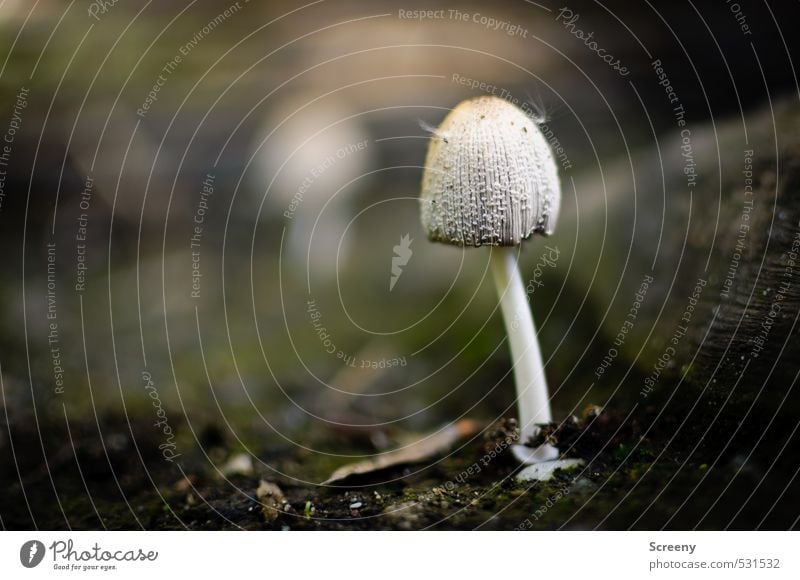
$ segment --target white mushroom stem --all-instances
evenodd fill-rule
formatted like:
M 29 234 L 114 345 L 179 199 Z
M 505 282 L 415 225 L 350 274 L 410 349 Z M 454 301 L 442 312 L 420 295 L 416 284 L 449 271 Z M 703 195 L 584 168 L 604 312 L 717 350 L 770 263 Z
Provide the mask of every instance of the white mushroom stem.
M 519 424 L 521 431 L 520 441 L 524 443 L 539 432 L 538 424 L 551 422 L 552 418 L 542 358 L 530 309 L 522 280 L 517 265 L 514 247 L 493 247 L 491 254 L 491 265 L 506 328 L 513 365 L 519 415 Z M 555 459 L 558 455 L 558 449 L 546 443 L 534 449 L 518 443 L 511 448 L 517 459 L 524 463 L 535 463 Z

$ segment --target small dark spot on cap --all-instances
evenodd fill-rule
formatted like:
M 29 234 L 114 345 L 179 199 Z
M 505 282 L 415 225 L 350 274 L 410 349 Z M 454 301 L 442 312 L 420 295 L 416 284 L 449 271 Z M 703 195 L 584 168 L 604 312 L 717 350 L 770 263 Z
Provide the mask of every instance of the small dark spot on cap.
M 484 117 L 486 116 L 482 114 L 480 117 L 482 119 L 486 118 Z
M 523 131 L 527 133 L 528 132 L 527 127 L 523 126 Z

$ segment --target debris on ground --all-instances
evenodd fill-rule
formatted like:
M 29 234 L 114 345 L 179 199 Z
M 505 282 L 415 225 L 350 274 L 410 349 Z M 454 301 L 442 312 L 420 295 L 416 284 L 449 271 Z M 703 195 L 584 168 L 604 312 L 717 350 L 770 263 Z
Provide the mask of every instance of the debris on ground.
M 259 485 L 256 491 L 256 495 L 262 506 L 262 511 L 265 519 L 268 523 L 276 520 L 281 512 L 285 501 L 283 491 L 275 484 L 261 479 Z
M 584 465 L 584 461 L 580 459 L 570 458 L 565 459 L 557 459 L 529 465 L 523 469 L 516 475 L 516 479 L 521 482 L 536 481 L 549 481 L 557 470 L 565 471 L 575 469 Z
M 253 461 L 251 455 L 247 453 L 237 453 L 228 459 L 228 461 L 224 464 L 220 470 L 223 476 L 228 477 L 235 475 L 243 475 L 248 476 L 254 473 Z
M 364 475 L 403 465 L 422 462 L 445 453 L 457 442 L 474 435 L 479 431 L 480 425 L 475 421 L 468 419 L 463 419 L 431 434 L 422 436 L 414 442 L 389 452 L 379 454 L 366 460 L 346 465 L 337 469 L 323 484 L 337 483 L 356 475 Z

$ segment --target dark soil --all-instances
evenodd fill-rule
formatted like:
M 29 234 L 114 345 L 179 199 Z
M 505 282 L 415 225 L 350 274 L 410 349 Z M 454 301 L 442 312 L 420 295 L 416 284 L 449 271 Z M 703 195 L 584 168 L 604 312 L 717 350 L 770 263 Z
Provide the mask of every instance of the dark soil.
M 37 430 L 35 417 L 16 417 L 0 431 L 1 489 L 0 515 L 4 529 L 270 529 L 274 530 L 559 529 L 788 529 L 796 526 L 798 514 L 795 421 L 779 414 L 767 430 L 763 419 L 717 428 L 704 436 L 709 424 L 683 417 L 659 418 L 657 405 L 622 413 L 589 408 L 581 419 L 571 418 L 544 431 L 568 455 L 584 458 L 588 465 L 573 472 L 560 472 L 548 483 L 518 483 L 514 477 L 519 468 L 506 450 L 486 457 L 506 433 L 502 424 L 486 430 L 446 458 L 372 474 L 334 486 L 319 485 L 343 460 L 290 447 L 249 446 L 256 453 L 253 473 L 222 476 L 215 468 L 242 451 L 239 443 L 233 446 L 219 426 L 209 425 L 197 432 L 177 425 L 180 456 L 173 462 L 163 460 L 149 423 L 127 423 L 123 417 L 111 415 L 78 423 L 43 422 Z M 255 493 L 262 480 L 278 485 L 283 496 L 261 503 Z M 348 441 L 348 453 L 372 453 L 376 449 Z

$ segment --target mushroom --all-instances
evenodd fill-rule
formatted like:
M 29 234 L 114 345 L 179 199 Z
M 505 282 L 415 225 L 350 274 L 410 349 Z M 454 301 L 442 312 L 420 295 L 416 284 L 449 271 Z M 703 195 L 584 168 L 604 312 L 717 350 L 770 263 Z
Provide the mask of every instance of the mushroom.
M 463 247 L 491 246 L 491 267 L 507 332 L 512 359 L 518 406 L 521 444 L 512 445 L 513 454 L 523 463 L 535 463 L 556 459 L 559 450 L 547 443 L 534 448 L 523 444 L 539 433 L 538 424 L 549 423 L 552 419 L 543 363 L 525 290 L 517 264 L 517 246 L 533 234 L 551 235 L 559 212 L 561 191 L 556 166 L 548 144 L 535 122 L 516 106 L 498 97 L 479 97 L 464 101 L 452 110 L 434 132 L 429 144 L 422 181 L 421 222 L 430 240 Z

